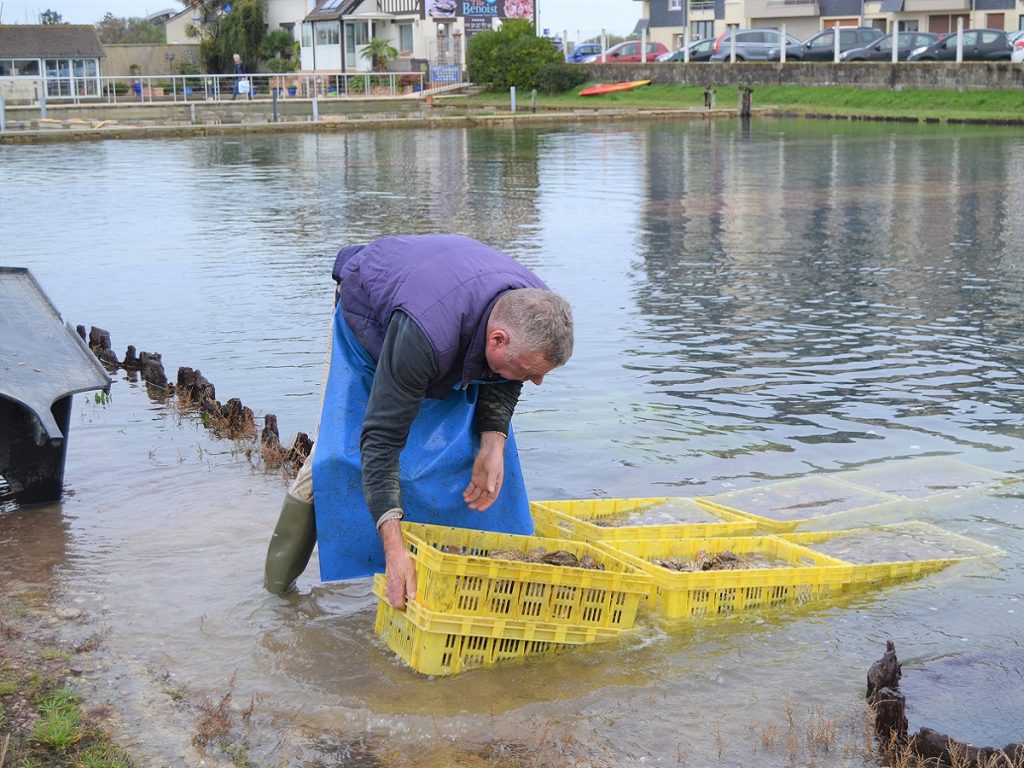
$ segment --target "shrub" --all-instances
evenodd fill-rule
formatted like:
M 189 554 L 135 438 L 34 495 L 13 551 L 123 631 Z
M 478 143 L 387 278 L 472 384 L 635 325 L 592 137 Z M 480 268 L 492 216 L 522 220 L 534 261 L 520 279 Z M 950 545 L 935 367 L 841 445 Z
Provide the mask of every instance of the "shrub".
M 588 74 L 582 65 L 560 62 L 545 64 L 540 70 L 538 76 L 538 85 L 541 90 L 550 95 L 564 92 L 579 86 L 587 80 Z
M 530 89 L 539 87 L 539 73 L 543 66 L 561 61 L 561 54 L 548 40 L 535 34 L 532 22 L 525 19 L 507 19 L 499 30 L 475 34 L 470 40 L 466 56 L 467 70 L 471 81 L 486 86 L 495 91 L 503 91 L 512 86 L 522 89 Z

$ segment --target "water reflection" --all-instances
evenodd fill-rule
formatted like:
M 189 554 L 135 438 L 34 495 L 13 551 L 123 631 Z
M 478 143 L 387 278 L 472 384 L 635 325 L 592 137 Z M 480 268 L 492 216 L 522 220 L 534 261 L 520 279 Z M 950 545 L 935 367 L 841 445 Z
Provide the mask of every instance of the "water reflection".
M 698 441 L 712 432 L 720 447 L 690 440 L 690 447 L 724 456 L 756 451 L 794 452 L 794 444 L 857 443 L 855 452 L 843 451 L 843 464 L 853 464 L 887 455 L 864 441 L 883 441 L 906 429 L 938 450 L 956 451 L 964 446 L 1008 450 L 1004 436 L 1017 433 L 1018 409 L 989 386 L 994 381 L 1020 382 L 1022 364 L 1021 268 L 1003 239 L 1011 218 L 1006 200 L 1021 196 L 1006 174 L 1021 157 L 1021 145 L 989 137 L 945 137 L 950 163 L 924 163 L 929 144 L 938 144 L 941 136 L 909 139 L 891 131 L 798 130 L 802 141 L 782 141 L 773 124 L 758 123 L 747 142 L 731 132 L 710 130 L 701 138 L 660 125 L 650 128 L 649 196 L 644 206 L 644 281 L 635 285 L 636 304 L 648 317 L 633 364 L 650 371 L 655 401 L 675 413 L 669 419 Z M 941 433 L 950 421 L 963 424 L 964 432 L 953 437 Z M 887 165 L 865 160 L 880 144 Z M 813 465 L 836 466 L 823 451 Z
M 528 388 L 515 416 L 527 481 L 533 498 L 710 493 L 820 470 L 890 465 L 902 457 L 950 454 L 991 469 L 1021 472 L 1024 311 L 1023 141 L 1014 131 L 756 120 L 747 125 L 713 121 L 534 128 L 407 130 L 0 148 L 0 183 L 7 205 L 0 226 L 4 262 L 30 267 L 67 320 L 110 329 L 115 345 L 161 352 L 170 378 L 180 365 L 201 369 L 219 393 L 278 416 L 283 440 L 315 426 L 331 296 L 330 265 L 338 246 L 388 233 L 456 230 L 505 248 L 570 297 L 579 336 L 574 359 L 540 388 Z M 1020 495 L 962 494 L 913 509 L 914 516 L 1002 547 L 1005 555 L 808 611 L 665 628 L 650 624 L 620 644 L 445 680 L 426 681 L 406 669 L 373 638 L 374 601 L 367 582 L 320 585 L 311 567 L 292 601 L 272 599 L 259 588 L 260 569 L 284 482 L 251 469 L 244 454 L 211 439 L 194 419 L 149 401 L 141 387 L 118 378 L 110 405 L 76 402 L 66 479 L 73 494 L 30 526 L 0 515 L 0 569 L 34 561 L 104 626 L 126 724 L 143 724 L 167 707 L 166 679 L 215 699 L 233 678 L 238 702 L 257 697 L 251 755 L 295 766 L 369 733 L 409 760 L 500 741 L 571 763 L 615 766 L 647 755 L 652 763 L 791 765 L 786 749 L 766 750 L 760 735 L 771 726 L 784 735 L 788 709 L 802 716 L 825 707 L 860 727 L 864 671 L 892 637 L 903 657 L 905 681 L 934 660 L 987 652 L 1010 667 L 1020 646 L 1024 551 Z M 911 719 L 983 744 L 1018 738 L 983 692 L 958 689 L 957 722 L 942 722 L 926 698 Z M 187 764 L 187 733 L 179 745 L 161 746 L 166 764 Z M 55 199 L 76 200 L 74 210 L 54 224 Z M 829 764 L 864 765 L 861 756 L 846 753 Z

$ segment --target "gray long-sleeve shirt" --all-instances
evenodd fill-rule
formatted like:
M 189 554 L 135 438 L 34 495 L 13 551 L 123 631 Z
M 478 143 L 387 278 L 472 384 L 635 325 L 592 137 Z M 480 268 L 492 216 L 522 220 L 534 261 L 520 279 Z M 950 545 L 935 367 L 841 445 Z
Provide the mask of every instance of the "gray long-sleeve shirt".
M 360 439 L 363 493 L 369 510 L 375 521 L 389 509 L 402 507 L 399 483 L 399 454 L 406 444 L 410 428 L 430 384 L 439 375 L 436 356 L 423 331 L 401 310 L 392 313 L 374 376 Z M 497 379 L 481 386 L 474 414 L 474 425 L 478 432 L 497 431 L 508 434 L 509 424 L 522 388 L 522 382 Z

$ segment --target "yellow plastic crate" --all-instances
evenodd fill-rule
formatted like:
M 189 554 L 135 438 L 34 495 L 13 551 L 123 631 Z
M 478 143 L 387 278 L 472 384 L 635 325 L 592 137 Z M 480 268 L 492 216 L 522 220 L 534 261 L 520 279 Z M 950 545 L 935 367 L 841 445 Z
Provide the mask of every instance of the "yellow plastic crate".
M 387 646 L 416 671 L 429 675 L 449 675 L 477 667 L 487 667 L 502 662 L 612 639 L 622 635 L 621 631 L 596 627 L 582 628 L 548 623 L 464 616 L 434 612 L 411 600 L 404 611 L 394 610 L 385 598 L 386 582 L 383 574 L 374 576 L 374 592 L 379 598 L 374 631 Z
M 887 506 L 893 508 L 902 500 L 898 497 L 841 480 L 834 476 L 812 475 L 804 477 L 695 499 L 698 504 L 722 512 L 730 512 L 756 522 L 763 532 L 773 533 L 790 532 L 803 525 L 820 522 L 825 519 L 855 513 L 869 515 Z
M 731 536 L 753 534 L 757 528 L 756 522 L 730 511 L 707 508 L 686 497 L 650 497 L 644 498 L 554 500 L 531 502 L 531 512 L 539 533 L 546 536 L 587 541 L 637 540 L 688 537 Z M 688 515 L 717 518 L 713 521 L 603 526 L 597 523 L 603 520 L 620 519 L 648 512 L 653 514 L 660 509 L 666 509 L 666 517 L 677 511 L 683 516 Z
M 848 563 L 852 566 L 851 584 L 867 584 L 915 578 L 939 571 L 955 563 L 1002 553 L 998 548 L 924 522 L 910 521 L 903 523 L 834 531 L 779 534 L 780 538 L 796 543 Z M 856 558 L 825 548 L 828 543 L 839 543 L 844 540 L 851 544 L 863 542 L 864 547 L 874 547 L 863 557 Z M 906 551 L 900 556 L 893 556 L 891 541 L 895 535 L 909 539 L 906 546 L 917 549 L 916 555 L 931 555 L 914 558 L 914 552 Z
M 1020 481 L 1020 477 L 1011 474 L 972 465 L 950 457 L 925 457 L 889 462 L 840 473 L 836 477 L 849 482 L 906 499 L 921 500 L 982 490 Z
M 664 619 L 713 616 L 757 609 L 799 605 L 830 596 L 841 591 L 852 579 L 852 567 L 848 564 L 775 536 L 751 536 L 747 537 L 723 537 L 665 540 L 601 542 L 597 545 L 644 570 L 651 575 L 653 584 L 651 602 Z M 784 561 L 786 565 L 778 567 L 714 571 L 680 572 L 655 564 L 654 559 L 694 560 L 699 552 L 718 553 L 727 550 L 739 555 L 756 553 Z
M 621 630 L 634 627 L 638 607 L 650 591 L 650 578 L 644 572 L 589 543 L 403 522 L 402 531 L 407 546 L 415 561 L 417 581 L 417 602 L 431 611 L 487 618 L 499 618 Z M 489 558 L 494 550 L 517 550 L 524 553 L 541 546 L 549 551 L 567 550 L 579 558 L 589 555 L 604 565 L 604 571 Z

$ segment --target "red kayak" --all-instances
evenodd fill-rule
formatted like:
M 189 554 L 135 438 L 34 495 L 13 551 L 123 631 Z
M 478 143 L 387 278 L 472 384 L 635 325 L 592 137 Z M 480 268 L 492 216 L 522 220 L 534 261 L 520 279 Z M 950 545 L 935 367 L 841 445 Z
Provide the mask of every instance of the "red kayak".
M 586 88 L 579 92 L 578 96 L 590 96 L 616 92 L 632 90 L 638 87 L 651 84 L 651 80 L 648 79 L 606 84 L 600 84 Z

